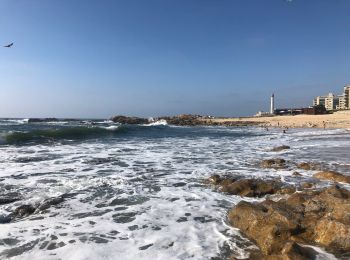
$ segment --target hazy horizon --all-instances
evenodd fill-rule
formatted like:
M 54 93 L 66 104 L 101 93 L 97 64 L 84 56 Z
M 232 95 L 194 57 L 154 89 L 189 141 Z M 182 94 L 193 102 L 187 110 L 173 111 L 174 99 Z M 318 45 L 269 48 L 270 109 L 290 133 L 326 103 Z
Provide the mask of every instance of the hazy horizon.
M 274 0 L 264 1 L 255 0 L 241 1 L 186 0 L 173 1 L 153 0 L 103 1 L 45 1 L 4 0 L 0 2 L 0 42 L 2 46 L 14 42 L 11 48 L 0 48 L 0 118 L 52 117 L 61 118 L 109 118 L 114 115 L 124 115 L 144 117 L 183 114 L 195 114 L 219 116 L 250 116 L 260 110 L 268 111 L 270 95 L 275 93 L 277 107 L 298 107 L 311 105 L 313 97 L 331 92 L 341 94 L 344 86 L 350 82 L 350 73 L 348 66 L 350 55 L 348 44 L 350 39 L 348 14 L 350 2 L 345 0 L 330 1 L 324 0 L 299 1 Z

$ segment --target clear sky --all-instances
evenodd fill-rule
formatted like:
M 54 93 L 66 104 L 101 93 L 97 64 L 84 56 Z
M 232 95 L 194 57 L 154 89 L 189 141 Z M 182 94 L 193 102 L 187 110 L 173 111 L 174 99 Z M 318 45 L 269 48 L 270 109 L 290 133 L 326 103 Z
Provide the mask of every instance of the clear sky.
M 346 0 L 115 0 L 61 0 L 57 1 L 39 0 L 0 0 L 0 45 L 15 42 L 12 48 L 0 48 L 0 117 L 96 117 L 107 118 L 116 114 L 143 116 L 169 115 L 183 113 L 192 113 L 228 116 L 250 115 L 259 110 L 268 110 L 270 93 L 275 92 L 277 107 L 310 106 L 313 97 L 331 92 L 342 93 L 343 86 L 350 82 L 350 1 Z

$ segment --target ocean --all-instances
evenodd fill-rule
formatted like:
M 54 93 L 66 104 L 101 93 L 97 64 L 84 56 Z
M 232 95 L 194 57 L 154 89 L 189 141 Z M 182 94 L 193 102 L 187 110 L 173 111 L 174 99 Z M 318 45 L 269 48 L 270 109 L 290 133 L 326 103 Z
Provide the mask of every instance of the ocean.
M 350 130 L 289 129 L 285 135 L 280 128 L 267 130 L 257 127 L 223 127 L 215 126 L 187 127 L 169 126 L 164 121 L 148 125 L 119 125 L 110 121 L 96 120 L 74 120 L 30 123 L 25 119 L 0 119 L 0 258 L 23 259 L 206 259 L 225 259 L 231 255 L 241 258 L 248 257 L 248 251 L 255 246 L 226 222 L 227 211 L 241 200 L 258 201 L 264 199 L 248 198 L 224 194 L 205 184 L 204 180 L 213 174 L 268 179 L 279 179 L 293 186 L 311 179 L 313 171 L 297 170 L 302 176 L 294 176 L 295 168 L 280 170 L 259 168 L 259 162 L 264 159 L 279 157 L 294 163 L 303 162 L 313 162 L 321 164 L 326 168 L 350 174 Z M 36 211 L 24 217 L 10 218 L 20 205 L 31 205 Z M 287 145 L 292 149 L 271 153 L 272 147 Z M 58 198 L 57 202 L 44 207 L 45 202 Z M 328 186 L 328 182 L 319 182 L 318 186 Z

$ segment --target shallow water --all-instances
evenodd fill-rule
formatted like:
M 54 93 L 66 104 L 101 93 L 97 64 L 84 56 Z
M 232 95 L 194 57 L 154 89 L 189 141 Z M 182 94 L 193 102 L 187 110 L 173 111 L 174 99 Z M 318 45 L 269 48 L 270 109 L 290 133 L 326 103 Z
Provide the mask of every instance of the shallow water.
M 11 257 L 15 259 L 190 259 L 224 259 L 232 253 L 239 258 L 247 256 L 247 249 L 255 247 L 235 229 L 226 224 L 226 211 L 243 198 L 236 196 L 230 196 L 218 192 L 203 184 L 203 180 L 213 174 L 240 175 L 263 178 L 280 178 L 285 182 L 296 184 L 311 178 L 313 171 L 300 171 L 301 177 L 291 176 L 295 169 L 280 170 L 262 169 L 257 166 L 260 160 L 278 156 L 294 162 L 308 161 L 322 163 L 323 167 L 341 171 L 350 175 L 350 132 L 346 130 L 318 130 L 290 129 L 286 135 L 279 130 L 266 131 L 259 128 L 201 127 L 172 127 L 164 125 L 144 126 L 120 126 L 107 122 L 80 121 L 30 124 L 20 121 L 1 120 L 0 125 L 0 134 L 2 142 L 0 146 L 0 195 L 19 198 L 14 202 L 0 205 L 0 221 L 20 205 L 29 204 L 38 205 L 46 199 L 63 196 L 63 202 L 14 222 L 1 224 L 0 233 L 0 258 Z M 282 144 L 289 145 L 292 149 L 276 153 L 270 152 L 271 148 Z M 319 182 L 317 186 L 326 186 L 328 182 Z

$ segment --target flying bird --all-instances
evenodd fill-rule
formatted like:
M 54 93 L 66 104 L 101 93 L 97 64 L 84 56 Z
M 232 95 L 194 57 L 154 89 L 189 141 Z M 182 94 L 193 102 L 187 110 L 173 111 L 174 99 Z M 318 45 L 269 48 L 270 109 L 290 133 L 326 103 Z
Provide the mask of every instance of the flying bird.
M 10 44 L 3 46 L 4 47 L 8 48 L 12 47 L 14 43 L 10 43 Z

